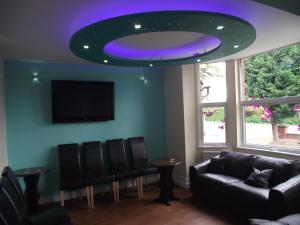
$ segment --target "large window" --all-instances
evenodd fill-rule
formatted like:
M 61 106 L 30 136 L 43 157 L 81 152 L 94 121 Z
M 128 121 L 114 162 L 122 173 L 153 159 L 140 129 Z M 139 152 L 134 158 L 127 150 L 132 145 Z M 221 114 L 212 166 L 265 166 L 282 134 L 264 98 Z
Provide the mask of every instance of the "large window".
M 297 44 L 247 58 L 240 60 L 241 82 L 241 109 L 242 129 L 243 141 L 244 145 L 252 146 L 257 148 L 276 149 L 292 152 L 300 153 L 300 44 Z
M 220 63 L 200 64 L 198 66 L 198 79 L 199 113 L 199 141 L 200 145 L 226 145 L 226 102 L 227 98 L 226 83 L 226 66 L 225 62 L 218 62 Z

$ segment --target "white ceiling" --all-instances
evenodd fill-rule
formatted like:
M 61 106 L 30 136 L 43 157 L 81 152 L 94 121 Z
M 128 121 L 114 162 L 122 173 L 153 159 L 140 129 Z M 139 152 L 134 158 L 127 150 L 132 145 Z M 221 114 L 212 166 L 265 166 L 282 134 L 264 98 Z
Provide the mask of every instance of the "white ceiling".
M 137 0 L 87 0 L 89 1 L 79 0 L 0 0 L 0 56 L 6 60 L 24 60 L 67 63 L 89 63 L 72 54 L 69 48 L 69 41 L 74 32 L 85 26 L 103 19 L 137 12 L 165 10 L 189 10 L 210 11 L 219 12 L 236 16 L 248 21 L 256 28 L 257 34 L 256 41 L 248 48 L 234 55 L 226 57 L 226 59 L 245 57 L 256 53 L 265 51 L 294 43 L 300 42 L 300 17 L 250 0 L 153 0 L 149 1 Z

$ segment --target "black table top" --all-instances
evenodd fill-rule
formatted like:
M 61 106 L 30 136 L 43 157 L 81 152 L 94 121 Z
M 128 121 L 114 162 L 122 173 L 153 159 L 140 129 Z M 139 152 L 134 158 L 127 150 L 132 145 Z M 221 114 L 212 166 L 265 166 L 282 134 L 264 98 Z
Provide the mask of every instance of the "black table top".
M 171 166 L 176 166 L 182 163 L 181 161 L 177 161 L 176 159 L 159 159 L 157 160 L 153 160 L 150 162 L 152 166 L 158 167 Z
M 38 175 L 46 173 L 50 172 L 48 171 L 50 170 L 46 167 L 32 167 L 30 168 L 26 168 L 14 171 L 15 175 L 19 177 L 24 177 L 29 176 Z

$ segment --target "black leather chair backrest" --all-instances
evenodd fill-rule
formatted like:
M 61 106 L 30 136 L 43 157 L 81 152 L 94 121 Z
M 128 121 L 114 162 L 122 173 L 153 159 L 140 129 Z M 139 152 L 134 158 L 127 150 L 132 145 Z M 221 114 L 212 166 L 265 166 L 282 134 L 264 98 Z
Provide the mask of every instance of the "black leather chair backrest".
M 27 203 L 21 187 L 19 182 L 13 171 L 12 171 L 10 167 L 6 166 L 8 167 L 5 167 L 2 173 L 3 178 L 4 177 L 7 177 L 9 181 L 10 181 L 18 195 L 18 197 L 22 205 L 26 212 L 27 212 Z
M 112 174 L 116 174 L 124 172 L 128 170 L 128 166 L 127 165 L 125 148 L 123 139 L 116 139 L 112 140 L 108 140 L 107 143 L 108 154 L 110 163 L 110 171 Z
M 101 146 L 101 142 L 97 141 L 93 142 L 87 142 L 83 143 L 83 154 L 85 162 L 87 178 L 91 179 L 99 177 L 104 176 L 104 170 L 103 155 Z
M 135 137 L 133 138 L 129 138 L 128 141 L 131 152 L 133 168 L 136 169 L 143 169 L 148 167 L 148 161 L 146 148 L 145 144 L 144 139 L 143 137 Z
M 69 178 L 77 180 L 80 180 L 82 177 L 81 165 L 80 161 L 79 148 L 78 144 L 65 144 L 63 145 L 59 145 L 58 148 L 59 153 L 60 171 L 60 175 L 61 179 Z
M 8 179 L 4 177 L 0 179 L 0 214 L 1 212 L 0 220 L 1 224 L 8 225 L 23 225 L 27 223 L 26 221 L 23 221 L 23 219 L 20 212 L 19 212 L 17 207 L 13 199 L 9 194 L 6 188 L 9 183 Z

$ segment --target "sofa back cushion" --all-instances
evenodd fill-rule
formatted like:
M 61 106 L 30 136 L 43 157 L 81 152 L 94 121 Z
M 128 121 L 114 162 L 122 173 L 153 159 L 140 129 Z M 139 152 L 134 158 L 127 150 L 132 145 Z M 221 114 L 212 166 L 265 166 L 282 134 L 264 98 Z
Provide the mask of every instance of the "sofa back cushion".
M 253 166 L 258 169 L 261 170 L 269 169 L 273 169 L 273 174 L 272 174 L 269 186 L 272 187 L 284 182 L 290 178 L 291 177 L 292 165 L 291 161 L 284 159 L 275 158 L 271 157 L 263 156 L 256 156 L 254 162 Z
M 224 157 L 227 158 L 227 159 L 224 172 L 225 174 L 231 176 L 244 180 L 249 176 L 252 170 L 253 163 L 254 159 L 254 155 L 243 153 L 228 151 L 223 151 L 220 153 L 220 157 Z

